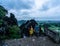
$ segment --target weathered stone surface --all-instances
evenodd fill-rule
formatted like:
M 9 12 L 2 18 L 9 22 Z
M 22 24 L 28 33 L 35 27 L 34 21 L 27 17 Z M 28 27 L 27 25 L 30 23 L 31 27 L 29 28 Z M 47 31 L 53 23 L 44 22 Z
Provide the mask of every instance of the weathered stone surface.
M 51 41 L 51 39 L 50 41 L 48 37 L 44 36 L 45 37 L 37 37 L 39 38 L 35 37 L 32 37 L 19 39 L 9 40 L 5 40 L 5 44 L 3 45 L 8 46 L 60 46 L 60 44 L 57 44 Z

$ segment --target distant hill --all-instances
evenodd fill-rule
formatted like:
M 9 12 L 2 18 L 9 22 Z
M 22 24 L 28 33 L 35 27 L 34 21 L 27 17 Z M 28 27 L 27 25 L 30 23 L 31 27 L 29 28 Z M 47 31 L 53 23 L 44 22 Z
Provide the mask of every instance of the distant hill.
M 21 24 L 26 23 L 26 20 L 21 20 L 19 21 L 18 22 L 19 27 Z
M 36 21 L 38 24 L 43 23 L 60 23 L 60 21 Z M 27 22 L 27 20 L 20 20 L 19 22 L 18 20 L 18 25 L 20 25 Z

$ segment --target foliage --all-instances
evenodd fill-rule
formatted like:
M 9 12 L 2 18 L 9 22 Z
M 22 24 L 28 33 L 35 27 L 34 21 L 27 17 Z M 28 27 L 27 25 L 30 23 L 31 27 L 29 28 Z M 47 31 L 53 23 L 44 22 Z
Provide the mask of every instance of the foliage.
M 0 38 L 2 38 L 2 39 L 8 39 L 8 38 L 11 39 L 11 38 L 20 38 L 20 28 L 18 27 L 17 20 L 15 17 L 13 13 L 10 13 L 10 17 L 5 16 L 8 12 L 3 6 L 0 6 L 0 28 L 4 28 L 5 30 L 4 31 L 3 30 L 0 30 Z M 2 32 L 1 32 L 2 31 Z
M 10 35 L 9 33 L 10 37 L 11 38 L 20 38 L 20 36 L 19 31 L 20 33 L 20 28 L 18 26 L 14 25 L 12 26 L 10 26 L 9 29 Z
M 4 17 L 8 12 L 4 7 L 0 6 L 0 17 Z
M 3 21 L 4 20 L 0 19 L 0 27 L 2 25 Z

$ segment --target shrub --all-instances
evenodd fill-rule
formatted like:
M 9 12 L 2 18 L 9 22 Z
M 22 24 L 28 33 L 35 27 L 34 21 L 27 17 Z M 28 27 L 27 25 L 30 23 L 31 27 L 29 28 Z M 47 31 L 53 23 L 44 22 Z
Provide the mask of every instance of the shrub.
M 10 35 L 9 33 L 10 37 L 11 38 L 20 38 L 21 34 L 20 36 L 20 28 L 18 26 L 14 25 L 15 26 L 10 26 L 9 29 Z

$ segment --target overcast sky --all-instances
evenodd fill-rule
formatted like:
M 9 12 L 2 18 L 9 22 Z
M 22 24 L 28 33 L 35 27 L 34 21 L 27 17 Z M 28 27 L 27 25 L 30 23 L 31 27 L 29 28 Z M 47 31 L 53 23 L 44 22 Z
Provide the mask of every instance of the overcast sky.
M 60 20 L 60 0 L 0 0 L 0 5 L 4 6 L 8 11 L 10 14 L 11 12 L 15 14 L 16 18 L 19 20 L 30 19 L 43 20 Z M 9 17 L 9 14 L 8 15 Z

